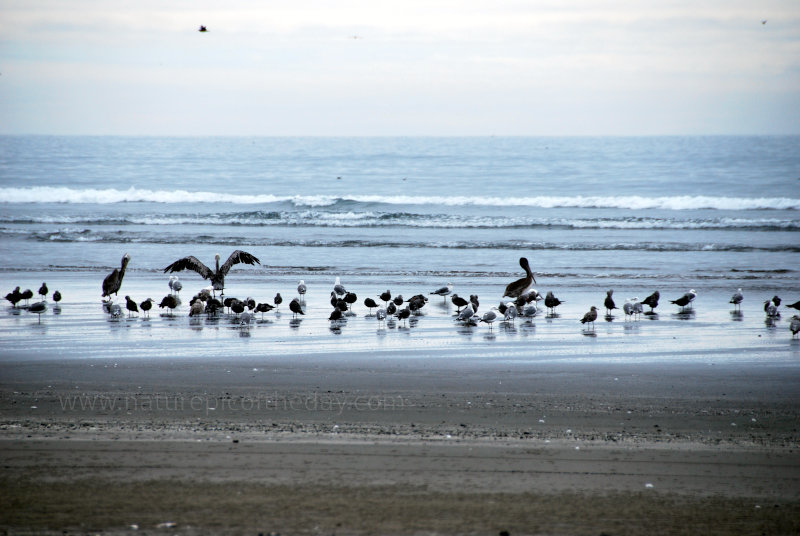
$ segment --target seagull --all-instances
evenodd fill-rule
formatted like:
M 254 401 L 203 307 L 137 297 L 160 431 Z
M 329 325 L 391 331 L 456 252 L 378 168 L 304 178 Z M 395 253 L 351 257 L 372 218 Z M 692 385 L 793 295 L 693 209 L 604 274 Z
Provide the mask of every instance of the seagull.
M 174 276 L 174 280 L 172 283 L 171 287 L 176 295 L 177 294 L 182 290 L 182 282 L 180 282 L 178 276 Z
M 208 31 L 206 27 L 207 26 L 201 25 L 200 26 L 198 31 L 201 32 L 206 32 Z
M 764 301 L 764 310 L 768 318 L 775 318 L 780 316 L 777 308 L 770 300 Z
M 550 309 L 552 314 L 555 315 L 555 307 L 565 302 L 562 301 L 555 297 L 552 291 L 548 291 L 545 297 L 545 306 Z
M 277 293 L 274 298 L 274 303 L 276 308 L 281 304 L 283 300 L 281 294 L 279 293 Z
M 649 306 L 650 310 L 648 314 L 654 313 L 654 309 L 658 306 L 658 304 L 660 297 L 660 292 L 657 290 L 643 300 L 642 303 Z
M 530 268 L 527 258 L 521 257 L 519 261 L 520 266 L 525 270 L 526 276 L 509 284 L 506 288 L 503 297 L 508 297 L 515 298 L 526 292 L 536 281 Z
M 386 303 L 388 303 L 391 299 L 391 293 L 387 288 L 387 290 L 379 295 L 379 298 Z
M 595 306 L 591 306 L 590 311 L 586 313 L 581 320 L 581 323 L 584 324 L 590 323 L 592 325 L 592 329 L 594 329 L 594 323 L 598 316 L 597 312 L 597 308 Z
M 167 307 L 170 311 L 170 316 L 172 316 L 174 309 L 180 304 L 174 295 L 166 295 L 162 300 L 158 307 L 162 308 Z
M 268 312 L 274 308 L 274 307 L 269 304 L 265 302 L 261 303 L 258 303 L 255 308 L 255 312 L 260 312 L 262 315 L 262 319 L 263 321 L 263 316 L 265 312 Z
M 507 302 L 505 305 L 504 317 L 504 321 L 507 322 L 511 321 L 513 323 L 515 319 L 518 315 L 518 311 L 516 306 L 514 302 Z
M 465 299 L 461 297 L 457 294 L 453 294 L 451 298 L 451 302 L 457 307 L 457 313 L 461 313 L 461 308 L 467 305 L 468 305 L 469 302 Z
M 28 304 L 30 299 L 33 297 L 33 293 L 31 289 L 27 289 L 20 294 L 20 298 L 26 301 L 26 304 Z
M 60 292 L 61 291 L 56 290 L 53 294 L 52 298 L 55 303 L 56 303 L 55 308 L 59 307 L 58 303 L 62 300 L 62 296 Z
M 191 317 L 200 315 L 204 312 L 205 308 L 204 304 L 201 300 L 197 300 L 192 303 L 190 308 L 189 315 Z
M 470 322 L 475 313 L 470 302 L 464 308 L 458 315 L 457 320 L 462 321 L 466 323 Z
M 446 296 L 450 295 L 452 291 L 453 286 L 452 283 L 448 282 L 447 285 L 440 288 L 430 293 L 431 294 L 435 294 L 441 296 L 445 299 L 445 304 L 446 302 Z
M 16 308 L 18 302 L 22 300 L 21 295 L 20 288 L 18 285 L 14 290 L 6 295 L 5 299 L 12 303 L 12 308 Z
M 643 312 L 643 307 L 641 303 L 639 302 L 638 297 L 634 297 L 633 299 L 632 297 L 633 314 L 637 316 L 638 320 Z
M 371 315 L 371 313 L 372 309 L 378 307 L 378 305 L 372 298 L 368 297 L 364 299 L 364 304 L 369 310 Z
M 491 330 L 493 322 L 497 319 L 496 307 L 492 307 L 492 308 L 484 313 L 479 322 L 487 323 Z
M 670 300 L 670 302 L 677 305 L 683 309 L 684 308 L 693 301 L 696 296 L 696 292 L 692 289 L 679 298 L 675 300 Z
M 741 309 L 741 303 L 743 300 L 742 288 L 739 288 L 736 293 L 734 293 L 729 302 L 729 303 L 734 304 L 734 309 Z
M 399 320 L 403 320 L 404 322 L 410 317 L 411 313 L 411 311 L 409 307 L 408 306 L 400 310 L 398 310 L 396 315 Z
M 345 295 L 346 291 L 345 287 L 341 284 L 340 278 L 341 277 L 337 276 L 335 282 L 333 291 L 339 296 L 341 296 Z
M 762 22 L 761 20 L 762 25 L 765 25 L 767 23 L 767 19 L 762 19 Z
M 304 295 L 306 294 L 307 290 L 306 283 L 305 285 L 304 280 L 300 280 L 297 289 L 299 295 L 301 300 L 304 300 Z
M 631 299 L 626 299 L 625 303 L 623 305 L 623 310 L 625 314 L 626 318 L 632 316 L 634 313 L 634 306 Z
M 41 316 L 47 309 L 47 303 L 44 301 L 40 301 L 30 305 L 27 312 L 38 314 L 38 323 L 41 324 Z
M 130 260 L 130 255 L 126 253 L 122 258 L 120 269 L 115 269 L 103 280 L 102 287 L 102 293 L 101 297 L 110 297 L 111 293 L 117 295 L 122 283 L 126 270 L 126 268 Z
M 42 301 L 46 301 L 46 297 L 49 291 L 49 290 L 45 282 L 43 282 L 38 292 L 39 295 L 42 296 Z
M 142 311 L 146 313 L 146 316 L 150 317 L 149 316 L 149 312 L 152 307 L 152 304 L 154 300 L 152 298 L 148 298 L 139 304 L 141 308 Z
M 800 331 L 800 317 L 797 315 L 793 315 L 793 316 L 790 323 L 790 329 L 792 334 L 792 338 L 794 338 Z
M 297 314 L 305 315 L 301 306 L 299 298 L 293 298 L 289 305 L 290 310 L 296 319 Z
M 614 301 L 612 297 L 613 293 L 613 290 L 608 290 L 607 295 L 605 299 L 604 304 L 606 311 L 607 316 L 610 316 L 613 309 L 618 309 L 616 306 Z
M 130 296 L 126 295 L 125 297 L 126 301 L 126 309 L 129 311 L 128 316 L 130 317 L 131 313 L 136 312 L 138 317 L 139 309 L 136 303 L 136 302 L 131 299 Z
M 379 308 L 377 312 L 376 313 L 376 317 L 379 322 L 385 320 L 386 316 L 387 316 L 387 312 L 385 308 Z
M 210 279 L 214 293 L 219 290 L 224 296 L 224 279 L 227 274 L 234 265 L 240 263 L 251 264 L 260 264 L 258 258 L 244 251 L 239 250 L 235 250 L 229 257 L 224 264 L 220 267 L 220 254 L 215 255 L 216 267 L 213 271 L 194 256 L 190 256 L 179 259 L 168 266 L 164 269 L 164 273 L 171 272 L 176 272 L 188 269 L 195 271 L 205 279 Z

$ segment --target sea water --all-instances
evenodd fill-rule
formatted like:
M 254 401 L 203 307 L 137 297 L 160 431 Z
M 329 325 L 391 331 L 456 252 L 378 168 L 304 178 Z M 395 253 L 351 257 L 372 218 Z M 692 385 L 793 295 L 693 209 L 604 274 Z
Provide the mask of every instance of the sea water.
M 492 305 L 508 282 L 523 275 L 517 259 L 529 258 L 540 291 L 552 290 L 572 298 L 566 310 L 579 318 L 592 303 L 600 307 L 605 290 L 614 287 L 620 305 L 626 297 L 661 290 L 665 304 L 692 287 L 724 312 L 728 296 L 741 286 L 755 312 L 765 298 L 782 293 L 789 302 L 800 299 L 800 137 L 645 137 L 327 138 L 207 137 L 201 138 L 0 136 L 0 280 L 4 294 L 18 285 L 37 287 L 40 278 L 71 280 L 90 303 L 99 302 L 101 280 L 128 252 L 132 258 L 123 288 L 148 294 L 166 291 L 164 266 L 189 254 L 212 266 L 218 252 L 224 261 L 235 248 L 258 256 L 261 267 L 236 266 L 226 281 L 233 293 L 238 279 L 248 292 L 258 292 L 258 284 L 282 289 L 288 302 L 300 278 L 316 287 L 321 314 L 336 275 L 370 293 L 405 284 L 412 291 L 427 291 L 451 281 L 462 294 L 491 293 Z M 179 274 L 192 293 L 206 284 L 196 273 Z

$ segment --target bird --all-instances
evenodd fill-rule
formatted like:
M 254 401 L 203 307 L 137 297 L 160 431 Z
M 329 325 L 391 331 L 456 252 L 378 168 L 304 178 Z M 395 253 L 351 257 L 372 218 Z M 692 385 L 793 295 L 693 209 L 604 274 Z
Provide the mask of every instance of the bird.
M 277 308 L 278 308 L 281 303 L 282 303 L 283 299 L 280 293 L 276 293 L 276 294 L 273 301 L 276 309 Z
M 141 308 L 142 311 L 146 313 L 146 316 L 150 317 L 149 316 L 149 312 L 152 307 L 152 304 L 154 300 L 152 298 L 148 298 L 139 304 Z
M 42 301 L 46 301 L 46 297 L 49 291 L 49 290 L 45 282 L 43 282 L 39 290 L 38 289 L 38 294 L 42 297 Z
M 446 296 L 450 295 L 452 291 L 453 286 L 452 283 L 448 282 L 447 285 L 440 288 L 430 293 L 431 294 L 435 294 L 443 297 L 446 303 Z
M 776 295 L 772 298 L 772 301 L 776 307 L 779 307 L 782 301 L 780 297 Z
M 734 309 L 740 309 L 741 307 L 741 303 L 743 300 L 742 288 L 739 288 L 736 293 L 734 293 L 729 302 L 729 303 L 734 304 Z
M 47 302 L 43 301 L 32 303 L 28 309 L 28 312 L 38 314 L 38 323 L 41 323 L 41 316 L 47 309 Z
M 171 316 L 174 310 L 174 309 L 178 307 L 179 303 L 175 296 L 170 294 L 164 297 L 158 306 L 161 308 L 167 307 L 170 311 Z
M 387 289 L 385 292 L 381 293 L 378 297 L 387 304 L 392 297 L 391 292 Z
M 643 312 L 643 307 L 641 303 L 639 301 L 638 297 L 634 297 L 633 299 L 632 297 L 633 314 L 638 318 L 636 319 L 640 319 L 640 316 Z
M 503 297 L 508 297 L 515 298 L 524 293 L 536 282 L 529 265 L 528 259 L 522 256 L 519 260 L 520 266 L 525 270 L 526 276 L 507 285 Z
M 405 300 L 401 294 L 399 294 L 393 298 L 393 303 L 398 307 L 402 306 Z
M 762 22 L 761 20 L 762 25 L 765 25 L 767 23 L 767 19 L 762 19 Z
M 470 295 L 470 305 L 472 306 L 473 312 L 473 313 L 477 313 L 477 312 L 479 308 L 479 303 L 478 296 L 476 295 Z
M 304 295 L 305 295 L 307 291 L 307 287 L 303 280 L 300 280 L 298 285 L 297 287 L 297 291 L 300 297 L 300 300 L 304 300 Z
M 341 296 L 345 295 L 346 291 L 345 287 L 341 284 L 340 278 L 338 275 L 335 280 L 333 291 L 339 296 Z
M 125 297 L 126 301 L 126 308 L 128 311 L 129 318 L 134 311 L 138 317 L 139 309 L 136 303 L 136 302 L 131 299 L 130 296 L 126 295 Z
M 233 300 L 230 307 L 231 311 L 237 316 L 241 315 L 245 310 L 246 303 L 242 301 L 238 300 Z
M 208 316 L 216 316 L 218 310 L 224 308 L 224 305 L 217 298 L 211 298 L 206 301 L 205 311 Z
M 670 302 L 677 305 L 683 309 L 693 301 L 696 296 L 696 292 L 693 289 L 686 293 L 682 296 L 675 300 L 670 300 Z
M 249 312 L 244 312 L 241 316 L 239 322 L 240 326 L 249 327 L 251 323 L 254 315 Z
M 614 301 L 612 297 L 613 293 L 613 290 L 608 290 L 607 295 L 605 299 L 604 304 L 606 311 L 607 316 L 610 316 L 613 309 L 618 309 L 616 306 Z
M 471 303 L 468 303 L 461 311 L 457 316 L 457 320 L 462 321 L 466 323 L 471 322 L 472 318 L 475 314 L 474 310 Z
M 451 298 L 451 302 L 457 307 L 457 313 L 460 313 L 462 307 L 466 306 L 469 302 L 465 299 L 461 297 L 457 294 L 453 294 Z
M 507 322 L 511 321 L 512 324 L 518 315 L 518 310 L 514 302 L 507 302 L 505 305 L 505 310 L 503 313 L 504 317 L 504 321 Z
M 116 319 L 120 318 L 122 313 L 121 307 L 117 304 L 112 304 L 114 303 L 109 302 L 108 308 L 108 312 L 111 318 Z
M 197 316 L 201 315 L 205 310 L 204 302 L 198 299 L 198 300 L 194 301 L 191 306 L 189 312 L 189 317 Z
M 357 295 L 355 293 L 351 292 L 346 292 L 343 299 L 348 304 L 348 308 L 351 308 L 354 303 L 356 303 L 357 299 Z
M 487 323 L 491 330 L 493 322 L 497 319 L 496 307 L 492 307 L 490 310 L 486 311 L 480 319 L 479 322 Z
M 329 321 L 336 321 L 341 320 L 342 316 L 342 311 L 338 308 L 334 308 L 329 317 Z
M 775 318 L 780 316 L 776 305 L 769 300 L 764 302 L 764 310 L 768 318 Z
M 20 294 L 20 298 L 26 301 L 26 304 L 28 304 L 30 299 L 33 297 L 33 293 L 31 289 L 27 289 Z
M 400 320 L 406 321 L 410 316 L 411 315 L 411 311 L 409 307 L 408 306 L 398 311 L 396 317 Z
M 408 306 L 412 313 L 416 315 L 422 315 L 421 310 L 427 302 L 427 298 L 421 294 L 414 296 L 408 300 Z
M 535 302 L 524 306 L 521 315 L 527 318 L 532 318 L 538 314 L 538 308 Z
M 371 315 L 372 308 L 378 308 L 378 304 L 371 297 L 367 297 L 364 301 L 364 305 L 369 309 Z
M 592 329 L 594 329 L 594 323 L 598 316 L 597 312 L 597 308 L 595 306 L 591 306 L 590 310 L 586 313 L 581 320 L 581 323 L 584 324 L 590 323 L 592 325 Z
M 174 277 L 174 281 L 172 281 L 171 287 L 174 293 L 179 293 L 182 289 L 182 283 L 179 279 L 178 276 L 172 276 Z
M 393 302 L 389 302 L 387 308 L 386 306 L 386 311 L 389 316 L 394 316 L 397 311 L 397 305 L 392 301 Z
M 20 288 L 18 285 L 14 290 L 6 295 L 5 298 L 7 300 L 11 303 L 13 308 L 16 308 L 18 302 L 22 300 L 21 295 Z
M 660 297 L 660 292 L 657 290 L 650 295 L 645 298 L 642 303 L 649 306 L 650 308 L 649 314 L 654 314 L 654 310 L 658 305 Z
M 385 308 L 379 308 L 377 312 L 376 313 L 376 317 L 379 322 L 386 320 L 387 312 Z
M 800 310 L 800 301 L 797 301 L 796 303 L 784 305 L 788 308 L 793 308 L 797 310 Z
M 263 316 L 265 312 L 268 312 L 274 308 L 273 306 L 265 302 L 261 302 L 256 305 L 255 310 L 256 312 L 260 312 L 262 315 L 262 319 L 263 321 Z
M 179 259 L 168 266 L 164 269 L 164 273 L 171 272 L 178 272 L 187 269 L 193 270 L 199 274 L 205 279 L 210 279 L 214 293 L 219 290 L 224 296 L 224 278 L 235 264 L 243 263 L 252 265 L 260 263 L 259 259 L 247 252 L 240 250 L 235 250 L 229 257 L 221 267 L 220 264 L 220 254 L 215 255 L 216 266 L 213 271 L 194 256 L 190 256 Z
M 797 315 L 793 315 L 789 326 L 792 334 L 792 338 L 794 338 L 800 331 L 800 317 Z
M 631 299 L 626 299 L 625 303 L 623 305 L 623 310 L 625 314 L 626 318 L 626 319 L 634 314 L 634 306 Z
M 126 270 L 128 264 L 130 260 L 130 255 L 127 253 L 122 257 L 120 269 L 114 269 L 102 282 L 102 293 L 101 297 L 110 297 L 111 293 L 117 295 L 122 283 Z
M 206 27 L 207 26 L 201 25 L 200 26 L 198 31 L 201 32 L 206 32 L 208 31 Z
M 290 310 L 295 318 L 298 314 L 305 315 L 302 308 L 300 301 L 297 297 L 291 300 L 289 306 Z
M 62 294 L 57 289 L 53 294 L 52 298 L 56 305 L 55 307 L 58 307 L 58 303 L 62 300 Z
M 555 316 L 555 308 L 561 304 L 566 303 L 555 297 L 552 291 L 548 291 L 545 297 L 544 303 L 547 308 L 551 310 L 551 314 Z

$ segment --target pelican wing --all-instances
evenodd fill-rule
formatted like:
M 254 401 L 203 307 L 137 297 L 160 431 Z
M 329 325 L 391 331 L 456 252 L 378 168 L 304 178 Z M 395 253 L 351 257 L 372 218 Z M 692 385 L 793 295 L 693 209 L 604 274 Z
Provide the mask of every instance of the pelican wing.
M 252 265 L 255 264 L 260 264 L 260 260 L 251 254 L 241 250 L 235 250 L 229 257 L 225 263 L 219 269 L 220 274 L 226 275 L 234 264 L 243 263 Z
M 201 275 L 204 279 L 208 279 L 214 275 L 211 269 L 209 268 L 195 257 L 193 256 L 189 256 L 180 259 L 171 264 L 164 269 L 164 273 L 182 271 L 187 269 L 192 270 Z

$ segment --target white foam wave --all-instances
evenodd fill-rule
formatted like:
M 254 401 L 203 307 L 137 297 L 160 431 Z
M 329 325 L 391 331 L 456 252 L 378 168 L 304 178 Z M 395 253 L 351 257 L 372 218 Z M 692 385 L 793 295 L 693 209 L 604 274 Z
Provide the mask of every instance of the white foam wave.
M 325 195 L 297 196 L 279 196 L 268 194 L 251 195 L 207 192 L 191 192 L 184 190 L 155 190 L 131 188 L 126 190 L 110 189 L 79 189 L 43 186 L 28 188 L 0 188 L 0 203 L 40 203 L 107 204 L 131 202 L 170 203 L 202 203 L 265 204 L 289 202 L 299 207 L 319 207 L 330 206 L 340 202 L 349 202 L 367 204 L 461 206 L 481 206 L 549 208 L 607 208 L 637 210 L 694 210 L 698 209 L 741 210 L 775 209 L 780 210 L 800 210 L 800 198 L 756 198 L 697 196 L 662 196 L 654 197 L 632 196 L 549 196 L 515 197 L 449 196 L 396 196 L 362 195 L 329 196 Z

